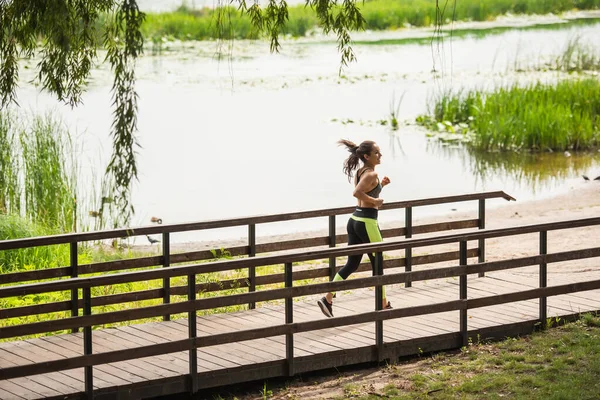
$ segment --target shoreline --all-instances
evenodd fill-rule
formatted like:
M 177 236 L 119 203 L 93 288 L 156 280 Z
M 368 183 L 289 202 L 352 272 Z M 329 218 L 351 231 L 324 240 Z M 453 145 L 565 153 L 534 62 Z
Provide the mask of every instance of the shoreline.
M 502 203 L 486 209 L 486 229 L 493 229 L 596 217 L 600 216 L 600 181 L 585 181 L 581 178 L 581 183 L 573 183 L 567 192 L 561 192 L 556 195 L 538 199 Z M 248 240 L 244 237 L 236 239 L 171 243 L 172 252 L 182 252 L 225 248 L 246 245 Z M 573 229 L 573 234 L 563 235 L 564 245 L 574 245 L 578 243 L 580 248 L 586 244 L 590 247 L 598 240 L 593 237 L 600 237 L 600 226 L 594 227 Z M 257 243 L 275 242 L 328 235 L 328 229 L 315 230 L 262 236 L 257 237 Z M 452 211 L 445 214 L 414 219 L 414 225 L 476 218 L 476 211 Z M 486 258 L 490 261 L 508 256 L 506 249 L 502 251 L 502 239 L 488 240 Z M 532 243 L 536 242 L 536 237 L 529 240 L 519 240 L 519 237 L 510 237 L 512 244 L 508 247 L 514 250 L 513 256 L 526 254 L 525 247 L 534 250 L 538 248 Z M 403 220 L 393 220 L 381 224 L 382 229 L 396 228 L 404 226 Z M 152 251 L 156 248 L 149 245 L 133 245 L 133 249 L 141 251 Z M 556 239 L 553 248 L 549 242 L 549 251 L 556 251 Z M 343 233 L 343 227 L 337 226 L 337 233 Z M 441 235 L 451 234 L 452 231 L 444 231 Z M 426 237 L 417 234 L 415 238 Z M 556 235 L 550 234 L 549 239 Z

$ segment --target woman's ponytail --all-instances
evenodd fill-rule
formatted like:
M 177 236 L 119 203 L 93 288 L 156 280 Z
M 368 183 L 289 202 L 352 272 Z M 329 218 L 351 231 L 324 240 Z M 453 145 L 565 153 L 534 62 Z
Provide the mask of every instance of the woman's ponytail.
M 358 145 L 349 140 L 342 139 L 337 142 L 341 146 L 345 146 L 351 154 L 344 162 L 343 167 L 343 171 L 348 177 L 348 179 L 350 182 L 353 176 L 353 171 L 357 169 L 359 164 L 359 160 L 365 161 L 363 156 L 366 154 L 370 154 L 373 148 L 374 142 L 370 141 L 365 141 Z

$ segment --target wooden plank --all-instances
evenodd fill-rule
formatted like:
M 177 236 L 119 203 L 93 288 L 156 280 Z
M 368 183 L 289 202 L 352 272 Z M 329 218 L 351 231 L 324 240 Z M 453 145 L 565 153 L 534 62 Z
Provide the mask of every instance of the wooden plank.
M 259 322 L 265 322 L 269 325 L 282 322 L 278 318 L 273 315 L 269 316 L 268 314 L 261 315 L 254 310 L 249 310 L 244 312 L 236 313 L 239 314 L 236 319 L 240 325 L 237 326 L 248 326 L 247 323 L 251 326 L 260 326 Z M 318 353 L 317 350 L 295 339 L 294 344 L 295 355 L 300 356 L 309 355 Z M 285 346 L 285 336 L 283 336 L 269 338 L 280 345 Z M 227 314 L 221 314 L 226 318 Z
M 492 277 L 489 278 L 494 279 L 494 285 L 498 287 L 506 289 L 503 293 L 508 293 L 508 289 L 512 291 L 510 293 L 518 292 L 524 289 L 530 290 L 532 287 L 515 282 L 515 283 L 499 280 Z M 552 304 L 553 308 L 559 309 L 561 313 L 572 313 L 573 311 L 568 302 L 563 302 L 556 298 L 556 295 L 548 299 Z M 536 300 L 533 300 L 526 303 L 531 305 L 533 315 L 537 316 L 539 312 L 539 308 L 538 304 Z M 588 305 L 584 302 L 580 303 L 585 306 Z M 577 303 L 576 299 L 574 303 Z
M 241 319 L 251 322 L 262 320 L 269 323 L 272 325 L 281 323 L 281 320 L 284 316 L 284 314 L 278 314 L 262 307 L 261 308 L 247 311 L 241 314 Z M 294 342 L 295 350 L 299 350 L 297 353 L 298 356 L 317 354 L 332 349 L 328 346 L 323 345 L 319 342 L 313 343 L 306 340 L 299 340 L 296 335 Z M 273 337 L 279 339 L 280 343 L 285 344 L 285 337 Z M 318 337 L 318 335 L 313 334 L 312 337 Z M 262 310 L 266 312 L 258 311 Z
M 34 345 L 46 350 L 51 350 L 55 352 L 60 352 L 63 358 L 67 358 L 81 355 L 81 354 L 57 345 L 57 344 L 39 338 L 29 341 Z M 71 386 L 83 392 L 84 390 L 84 371 L 80 368 L 78 369 L 61 371 L 65 374 L 69 376 L 73 379 L 73 383 Z M 111 385 L 105 381 L 100 377 L 104 374 L 100 371 L 94 371 L 94 388 L 96 389 L 101 387 Z
M 172 353 L 154 356 L 161 364 L 156 365 L 162 365 L 164 363 L 172 363 L 171 370 L 179 374 L 186 375 L 189 371 L 188 354 L 183 352 L 179 352 L 177 353 Z M 123 340 L 131 343 L 130 347 L 145 346 L 155 344 L 159 342 L 150 338 L 150 335 L 144 335 L 140 333 L 139 335 L 134 335 L 129 332 L 118 329 L 110 329 L 107 333 L 115 336 Z M 199 372 L 207 371 L 213 369 L 212 367 L 218 368 L 221 367 L 211 364 L 210 368 L 199 362 L 198 367 Z
M 496 285 L 484 280 L 477 283 L 477 287 L 469 287 L 468 292 L 473 294 L 478 293 L 482 293 L 483 296 L 474 297 L 472 300 L 476 300 L 482 297 L 489 297 L 507 294 L 506 288 Z M 538 314 L 539 310 L 538 304 L 536 300 L 528 300 L 510 304 L 511 315 L 515 315 L 516 311 L 528 316 L 534 316 Z M 489 279 L 487 277 L 483 279 Z
M 252 327 L 269 326 L 268 324 L 264 324 L 264 321 L 259 321 L 262 323 L 248 323 L 248 320 L 243 320 L 236 315 L 236 318 L 223 318 L 226 314 L 213 314 L 208 318 L 198 319 L 198 325 L 202 324 L 207 327 L 211 325 L 215 327 L 229 328 L 229 331 L 243 330 Z M 281 336 L 276 336 L 267 338 L 248 341 L 242 344 L 260 353 L 263 352 L 270 354 L 278 359 L 285 359 L 285 337 Z M 234 313 L 237 314 L 244 314 L 242 313 Z
M 152 365 L 154 371 L 163 370 L 163 369 L 171 372 L 161 373 L 161 374 L 167 377 L 180 375 L 188 373 L 188 363 L 182 360 L 180 360 L 172 354 L 158 355 L 141 359 L 145 363 Z M 122 333 L 118 334 L 118 328 L 116 329 L 107 329 L 98 333 L 103 335 L 103 339 L 114 344 L 116 350 L 146 346 L 155 344 L 139 337 L 132 341 L 131 335 L 128 337 L 124 337 Z
M 0 383 L 1 387 L 13 395 L 15 399 L 36 399 L 43 398 L 43 394 L 34 391 L 31 389 L 39 386 L 26 378 L 17 378 L 19 379 L 2 380 Z M 32 382 L 32 386 L 28 383 Z
M 304 334 L 294 334 L 295 338 L 301 338 L 306 341 L 307 345 L 315 349 L 319 353 L 329 351 L 333 349 L 338 350 L 344 347 L 338 343 L 334 344 L 326 337 L 316 332 L 307 332 Z M 275 322 L 284 320 L 284 314 L 282 308 L 271 308 L 261 307 L 256 309 L 257 312 L 262 314 L 261 317 L 268 318 L 272 318 Z M 301 320 L 296 317 L 296 319 Z
M 106 381 L 107 386 L 113 385 L 117 386 L 131 383 L 131 381 L 126 379 L 128 374 L 119 369 L 109 365 L 99 365 L 94 367 L 94 383 L 99 385 Z M 64 339 L 62 336 L 51 336 L 39 338 L 38 340 L 47 342 L 52 345 L 59 347 L 64 354 L 73 357 L 79 356 L 83 354 L 83 344 L 75 344 Z
M 146 375 L 150 375 L 154 379 L 160 377 L 153 374 L 146 374 L 145 370 L 133 364 L 129 361 L 122 361 L 108 364 L 119 370 L 119 377 L 131 382 L 131 383 L 142 382 L 150 378 Z M 69 335 L 61 335 L 61 339 L 83 348 L 83 341 L 81 335 L 77 334 L 71 334 Z M 105 347 L 95 343 L 93 343 L 94 354 L 108 351 Z
M 224 355 L 222 353 L 216 355 L 209 349 L 198 349 L 198 360 L 209 369 L 231 368 L 241 365 L 230 360 L 219 357 Z M 137 325 L 127 327 L 127 331 L 131 331 L 131 335 L 141 335 L 156 344 L 165 342 L 165 339 L 161 336 L 155 334 L 154 325 L 156 324 L 139 324 Z M 171 353 L 180 359 L 186 362 L 189 360 L 188 352 L 181 352 L 177 353 Z
M 23 365 L 27 363 L 18 362 L 18 359 L 26 360 L 33 364 L 43 361 L 54 360 L 61 357 L 55 354 L 38 347 L 29 345 L 23 342 L 13 342 L 11 347 L 6 347 L 0 350 L 0 356 L 4 360 L 10 361 L 18 365 Z M 74 380 L 69 375 L 63 372 L 53 372 L 43 375 L 37 375 L 28 379 L 39 385 L 62 394 L 68 393 L 77 390 L 81 390 L 82 386 L 75 384 L 75 387 L 66 387 L 61 383 L 65 382 L 70 383 Z M 60 382 L 52 386 L 52 381 Z
M 41 396 L 34 392 L 27 390 L 27 386 L 21 386 L 16 382 L 26 383 L 29 378 L 17 378 L 15 383 L 15 379 L 4 379 L 0 380 L 0 390 L 9 394 L 9 397 L 2 397 L 2 399 L 6 399 L 13 398 L 17 399 L 28 398 L 32 398 L 35 396 Z M 26 364 L 28 364 L 24 359 L 20 358 L 14 358 L 10 360 L 3 358 L 0 353 L 0 359 L 4 368 L 9 367 Z M 18 364 L 14 363 L 18 361 Z
M 370 335 L 363 333 L 363 327 L 356 325 L 351 326 L 348 326 L 346 330 L 340 329 L 342 327 L 317 331 L 317 334 L 325 336 L 328 343 L 337 343 L 344 349 L 373 345 L 375 336 L 374 332 Z M 302 308 L 298 308 L 295 314 L 299 317 L 303 315 L 303 319 L 297 318 L 299 322 L 325 318 L 317 307 L 316 303 L 313 309 Z M 339 308 L 335 310 L 339 311 L 333 315 L 337 316 L 349 315 L 349 312 L 342 313 Z M 347 311 L 348 310 L 342 309 L 341 310 Z
M 537 278 L 533 279 L 523 276 L 516 277 L 513 280 L 511 275 L 504 274 L 501 276 L 495 275 L 490 277 L 497 283 L 500 285 L 509 286 L 519 290 L 528 289 L 539 288 Z M 582 306 L 590 306 L 590 301 L 594 301 L 590 297 L 589 292 L 584 293 L 580 292 L 577 292 L 568 294 L 572 303 Z M 555 283 L 565 284 L 576 283 L 571 280 L 565 279 L 555 279 L 549 279 L 549 286 L 557 286 Z M 556 295 L 548 299 L 552 299 L 556 300 Z M 595 279 L 599 279 L 600 276 L 596 276 Z M 550 284 L 551 280 L 555 281 Z M 600 305 L 599 301 L 597 305 Z M 568 312 L 568 309 L 564 310 Z
M 147 380 L 151 380 L 174 376 L 179 371 L 171 371 L 165 364 L 158 361 L 151 362 L 152 357 L 142 357 L 127 361 L 128 366 L 131 365 L 131 371 L 139 371 L 135 373 Z M 126 348 L 123 341 L 116 341 L 114 336 L 108 337 L 104 337 L 98 334 L 93 336 L 93 348 L 98 352 L 107 352 L 127 349 Z M 110 341 L 111 337 L 115 341 Z
M 213 357 L 218 358 L 218 361 L 213 358 L 212 363 L 223 365 L 227 365 L 228 367 L 244 365 L 248 364 L 248 360 L 239 357 L 235 354 L 231 354 L 231 352 L 225 351 L 221 347 L 215 346 L 215 348 L 204 349 L 199 349 L 198 352 L 205 352 Z M 180 332 L 174 332 L 173 329 L 163 326 L 164 323 L 156 323 L 151 329 L 151 333 L 162 339 L 163 343 L 176 335 L 180 335 Z M 146 326 L 142 324 L 134 326 L 134 328 L 146 331 Z M 198 324 L 199 332 L 203 331 Z
M 7 400 L 21 400 L 25 398 L 7 391 L 2 388 L 2 382 L 0 382 L 0 399 Z
M 478 312 L 475 310 L 467 310 L 468 319 L 470 324 L 479 324 L 476 326 L 486 326 L 490 324 L 496 324 L 503 321 L 512 323 L 515 320 L 506 318 L 502 315 L 487 316 L 486 313 Z M 447 284 L 443 286 L 431 286 L 427 293 L 439 301 L 444 301 L 459 297 L 458 296 L 458 288 L 453 284 Z M 472 299 L 472 295 L 469 291 L 472 288 L 469 285 L 468 293 L 469 294 Z
M 13 283 L 17 283 L 30 281 L 34 281 L 57 278 L 66 276 L 70 276 L 70 267 L 58 267 L 32 271 L 20 272 L 6 273 L 0 274 L 0 285 L 3 285 Z
M 264 352 L 256 353 L 246 346 L 246 343 L 240 343 L 232 342 L 222 349 L 227 353 L 235 351 L 240 358 L 247 360 L 246 363 L 258 363 L 276 360 L 281 358 L 269 353 Z M 202 317 L 198 317 L 198 322 L 197 329 L 200 331 L 210 327 L 211 320 L 207 319 L 203 319 Z M 170 328 L 177 329 L 181 328 L 181 332 L 187 333 L 187 325 L 177 324 L 170 326 Z M 212 328 L 220 328 L 217 334 L 226 332 L 226 330 L 216 325 Z
M 63 396 L 63 394 L 49 387 L 44 384 L 38 383 L 30 378 L 25 377 L 23 378 L 17 378 L 9 380 L 15 385 L 11 385 L 9 390 L 11 392 L 19 396 L 23 397 L 27 399 L 37 399 L 49 397 L 59 396 Z

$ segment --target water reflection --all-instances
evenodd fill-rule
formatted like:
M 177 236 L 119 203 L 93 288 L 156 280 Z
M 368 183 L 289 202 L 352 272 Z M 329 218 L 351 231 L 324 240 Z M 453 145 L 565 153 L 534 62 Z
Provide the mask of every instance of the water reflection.
M 459 159 L 462 163 L 465 170 L 471 173 L 476 182 L 485 187 L 488 182 L 500 180 L 504 181 L 511 180 L 520 185 L 528 187 L 533 193 L 555 188 L 562 182 L 573 177 L 588 174 L 595 176 L 593 172 L 600 173 L 600 152 L 578 153 L 544 153 L 486 152 L 473 149 L 465 145 L 451 145 L 445 144 L 434 138 L 428 142 L 428 151 L 448 159 Z

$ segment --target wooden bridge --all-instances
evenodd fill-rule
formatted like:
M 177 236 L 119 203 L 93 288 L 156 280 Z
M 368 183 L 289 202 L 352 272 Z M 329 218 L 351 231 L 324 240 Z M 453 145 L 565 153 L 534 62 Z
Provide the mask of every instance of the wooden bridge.
M 350 214 L 353 207 L 224 220 L 1 241 L 0 252 L 39 246 L 70 246 L 70 266 L 0 275 L 0 300 L 49 293 L 70 293 L 69 300 L 0 309 L 0 399 L 89 399 L 144 398 L 180 393 L 194 393 L 204 388 L 291 375 L 332 367 L 372 361 L 393 360 L 402 356 L 461 347 L 473 340 L 519 335 L 544 326 L 549 317 L 573 318 L 583 312 L 600 310 L 600 273 L 592 270 L 573 276 L 547 274 L 548 264 L 600 256 L 600 247 L 547 253 L 548 232 L 600 225 L 600 217 L 492 230 L 485 230 L 485 199 L 512 198 L 501 191 L 385 204 L 382 210 L 405 209 L 405 226 L 383 231 L 384 243 L 334 247 L 346 241 L 346 235 L 336 235 L 336 216 Z M 77 262 L 81 243 L 131 236 L 161 233 L 163 255 L 81 265 Z M 170 252 L 170 237 L 175 232 L 237 226 L 248 225 L 248 244 L 224 250 L 237 259 L 215 259 L 215 251 Z M 329 236 L 257 244 L 256 224 L 316 217 L 328 218 Z M 477 200 L 479 207 L 477 219 L 413 226 L 413 207 Z M 539 234 L 539 255 L 485 262 L 485 240 L 524 234 Z M 369 263 L 362 263 L 358 271 L 369 272 L 346 281 L 328 282 L 348 254 L 377 253 L 374 277 Z M 329 290 L 339 293 L 334 304 L 335 319 L 323 316 L 313 300 Z M 163 280 L 161 287 L 140 291 L 126 289 L 134 282 Z M 385 284 L 393 310 L 381 310 L 382 288 Z M 535 265 L 537 276 L 512 273 L 516 269 Z M 121 287 L 118 294 L 98 295 L 97 288 Z M 227 277 L 227 272 L 248 270 L 247 277 Z M 206 275 L 222 273 L 220 281 L 206 281 Z M 223 308 L 237 306 L 238 311 L 225 313 Z M 439 232 L 460 229 L 465 232 L 445 234 Z M 185 280 L 185 285 L 171 286 L 179 280 Z M 111 310 L 115 304 L 121 305 L 119 312 Z

